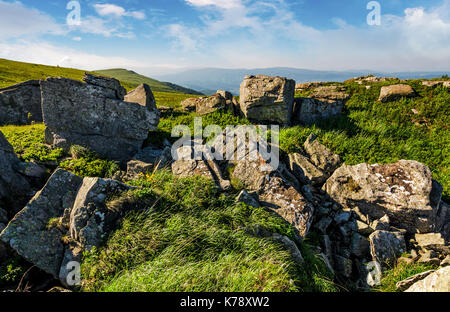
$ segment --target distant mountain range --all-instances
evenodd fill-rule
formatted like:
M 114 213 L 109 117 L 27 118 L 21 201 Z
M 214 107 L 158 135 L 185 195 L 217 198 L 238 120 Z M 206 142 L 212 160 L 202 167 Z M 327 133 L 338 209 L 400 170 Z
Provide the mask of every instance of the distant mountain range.
M 164 75 L 160 75 L 156 77 L 158 80 L 168 81 L 194 89 L 206 94 L 211 94 L 220 89 L 224 89 L 229 91 L 238 96 L 240 84 L 245 76 L 249 74 L 255 75 L 258 74 L 287 77 L 293 79 L 298 83 L 312 81 L 332 81 L 341 82 L 352 78 L 369 74 L 380 76 L 396 77 L 403 79 L 421 78 L 426 79 L 438 77 L 449 73 L 448 71 L 436 72 L 406 72 L 390 73 L 376 72 L 368 70 L 352 71 L 324 71 L 301 69 L 282 67 L 277 67 L 273 68 L 245 69 L 226 69 L 214 68 L 192 69 L 172 74 Z

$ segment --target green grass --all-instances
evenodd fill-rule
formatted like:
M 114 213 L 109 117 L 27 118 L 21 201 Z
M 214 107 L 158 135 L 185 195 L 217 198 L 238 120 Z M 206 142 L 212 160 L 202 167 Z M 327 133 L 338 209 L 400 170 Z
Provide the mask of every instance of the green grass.
M 186 291 L 205 292 L 226 291 L 333 291 L 337 289 L 330 280 L 332 278 L 318 259 L 304 251 L 308 255 L 307 262 L 311 265 L 299 266 L 292 262 L 290 256 L 281 245 L 273 241 L 249 235 L 257 227 L 263 227 L 269 231 L 289 236 L 293 239 L 293 229 L 279 216 L 262 208 L 252 208 L 242 203 L 236 204 L 231 196 L 219 194 L 213 182 L 201 177 L 179 179 L 175 178 L 167 171 L 163 170 L 147 180 L 136 181 L 134 184 L 143 188 L 127 194 L 126 200 L 137 204 L 142 208 L 147 209 L 145 213 L 131 213 L 123 220 L 122 224 L 109 238 L 105 246 L 91 252 L 85 253 L 82 267 L 83 291 L 172 291 L 177 292 Z M 305 243 L 301 250 L 309 250 Z
M 379 292 L 399 292 L 396 287 L 396 283 L 403 280 L 420 273 L 430 270 L 436 269 L 436 266 L 424 264 L 414 263 L 416 264 L 407 264 L 402 262 L 397 265 L 391 269 L 387 270 L 383 275 L 380 286 L 376 286 L 372 291 Z
M 0 127 L 0 131 L 4 134 L 6 138 L 13 147 L 17 155 L 22 159 L 26 161 L 34 161 L 41 162 L 56 161 L 65 155 L 61 149 L 52 149 L 47 145 L 45 143 L 45 125 L 41 124 L 33 124 L 35 125 L 21 126 L 8 126 Z

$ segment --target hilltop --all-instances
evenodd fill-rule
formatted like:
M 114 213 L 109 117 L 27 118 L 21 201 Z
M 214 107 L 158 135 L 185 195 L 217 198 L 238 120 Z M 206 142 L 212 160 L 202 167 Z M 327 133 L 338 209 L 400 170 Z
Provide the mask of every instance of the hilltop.
M 199 92 L 170 83 L 158 81 L 154 79 L 140 75 L 132 71 L 121 69 L 101 70 L 95 72 L 77 69 L 28 63 L 24 62 L 19 62 L 0 58 L 0 88 L 2 88 L 27 81 L 44 79 L 48 77 L 63 77 L 82 81 L 81 80 L 85 72 L 103 75 L 118 79 L 127 90 L 132 90 L 142 83 L 146 83 L 151 87 L 152 91 L 159 92 L 176 93 L 193 94 L 202 95 Z
M 172 92 L 188 94 L 197 95 L 203 95 L 200 92 L 190 89 L 168 82 L 161 82 L 157 80 L 141 75 L 133 71 L 125 69 L 109 69 L 105 70 L 96 70 L 95 72 L 105 76 L 111 77 L 117 79 L 121 82 L 136 88 L 140 84 L 145 83 L 149 85 L 153 91 L 166 92 Z

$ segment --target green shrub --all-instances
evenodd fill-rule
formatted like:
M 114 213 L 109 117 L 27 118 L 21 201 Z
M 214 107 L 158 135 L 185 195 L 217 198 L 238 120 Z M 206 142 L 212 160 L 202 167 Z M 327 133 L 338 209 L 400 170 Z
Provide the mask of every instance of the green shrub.
M 84 177 L 105 177 L 109 178 L 113 176 L 115 172 L 119 171 L 120 167 L 118 163 L 114 161 L 105 160 L 99 159 L 83 158 L 78 159 L 73 159 L 64 161 L 60 163 L 59 167 L 78 175 Z

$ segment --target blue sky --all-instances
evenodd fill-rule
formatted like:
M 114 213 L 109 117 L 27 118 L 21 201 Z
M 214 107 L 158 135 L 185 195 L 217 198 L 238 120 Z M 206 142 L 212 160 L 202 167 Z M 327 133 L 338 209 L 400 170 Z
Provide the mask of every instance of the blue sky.
M 368 0 L 134 0 L 114 1 L 80 0 L 80 25 L 67 26 L 67 15 L 72 11 L 65 8 L 70 0 L 38 1 L 25 0 L 19 1 L 0 0 L 0 57 L 25 61 L 87 69 L 122 67 L 133 69 L 148 75 L 155 75 L 193 67 L 247 68 L 282 66 L 313 69 L 336 70 L 365 69 L 380 71 L 426 71 L 450 69 L 450 0 L 379 0 L 381 11 L 381 25 L 368 25 L 367 16 L 372 10 L 367 10 Z

